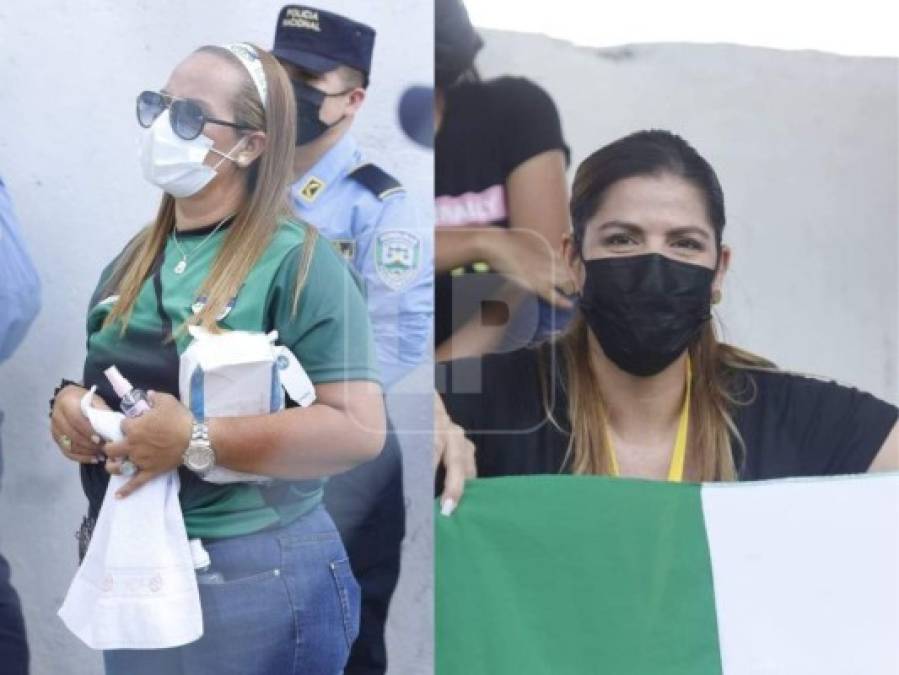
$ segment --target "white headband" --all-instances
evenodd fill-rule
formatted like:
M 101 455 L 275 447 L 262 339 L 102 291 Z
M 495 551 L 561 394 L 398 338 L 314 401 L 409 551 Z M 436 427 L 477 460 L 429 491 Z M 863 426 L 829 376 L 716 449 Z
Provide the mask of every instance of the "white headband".
M 267 83 L 262 63 L 255 49 L 250 45 L 246 43 L 234 43 L 222 46 L 236 56 L 249 73 L 254 84 L 257 90 L 264 108 L 266 107 L 267 95 Z

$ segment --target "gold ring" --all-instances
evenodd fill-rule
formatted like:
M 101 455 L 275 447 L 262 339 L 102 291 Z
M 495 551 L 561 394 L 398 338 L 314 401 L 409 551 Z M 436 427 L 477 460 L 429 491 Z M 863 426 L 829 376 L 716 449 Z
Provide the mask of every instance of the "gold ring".
M 66 451 L 71 451 L 72 441 L 67 435 L 61 435 L 58 440 L 61 445 Z

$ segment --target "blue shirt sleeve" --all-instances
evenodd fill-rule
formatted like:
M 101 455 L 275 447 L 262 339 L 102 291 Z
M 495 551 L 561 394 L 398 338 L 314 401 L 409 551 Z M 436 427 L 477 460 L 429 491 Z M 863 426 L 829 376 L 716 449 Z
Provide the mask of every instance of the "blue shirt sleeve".
M 7 359 L 21 342 L 40 307 L 40 281 L 33 263 L 28 254 L 23 242 L 11 200 L 1 179 L 0 182 L 0 361 Z
M 429 350 L 433 317 L 433 227 L 428 227 L 416 211 L 406 192 L 399 192 L 379 202 L 380 212 L 372 215 L 372 221 L 358 231 L 356 237 L 357 253 L 355 259 L 358 272 L 364 278 L 367 300 L 381 373 L 385 389 L 391 388 L 418 364 Z

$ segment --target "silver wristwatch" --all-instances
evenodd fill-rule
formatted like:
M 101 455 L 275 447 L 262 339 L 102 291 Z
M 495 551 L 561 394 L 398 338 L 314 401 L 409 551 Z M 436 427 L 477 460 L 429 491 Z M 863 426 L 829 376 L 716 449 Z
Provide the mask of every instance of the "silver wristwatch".
M 183 464 L 189 469 L 200 476 L 204 476 L 210 472 L 216 463 L 215 452 L 210 443 L 207 424 L 195 420 L 193 423 L 190 443 L 183 455 Z

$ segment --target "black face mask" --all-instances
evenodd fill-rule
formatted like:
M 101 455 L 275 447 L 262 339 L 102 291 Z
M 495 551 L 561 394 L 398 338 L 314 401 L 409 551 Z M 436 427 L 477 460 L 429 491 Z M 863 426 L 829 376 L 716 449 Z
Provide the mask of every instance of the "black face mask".
M 584 261 L 586 278 L 579 305 L 589 326 L 605 354 L 622 370 L 637 376 L 650 376 L 661 372 L 685 350 L 711 316 L 711 289 L 716 271 L 703 266 L 677 261 L 656 253 L 636 256 L 605 258 Z
M 345 116 L 343 116 L 332 124 L 327 124 L 320 119 L 320 113 L 322 105 L 326 97 L 346 95 L 350 90 L 331 94 L 327 94 L 312 87 L 301 80 L 292 80 L 296 104 L 297 114 L 296 145 L 303 145 L 314 141 L 331 128 L 341 122 Z

